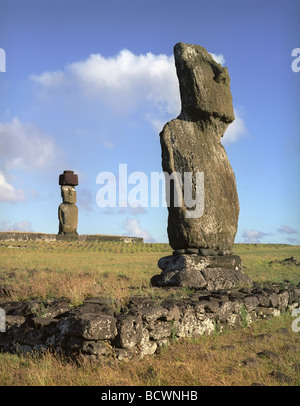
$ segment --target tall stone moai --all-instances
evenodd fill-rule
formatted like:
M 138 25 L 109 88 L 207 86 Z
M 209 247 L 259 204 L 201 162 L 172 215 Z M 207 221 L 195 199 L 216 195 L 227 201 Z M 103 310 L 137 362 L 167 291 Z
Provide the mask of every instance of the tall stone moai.
M 152 284 L 156 286 L 185 286 L 214 289 L 232 287 L 242 280 L 245 282 L 241 269 L 241 259 L 237 256 L 231 255 L 238 224 L 239 206 L 235 177 L 225 150 L 220 141 L 230 123 L 234 121 L 234 115 L 230 85 L 230 79 L 227 68 L 223 67 L 201 46 L 179 43 L 174 46 L 175 63 L 179 84 L 182 108 L 179 116 L 165 125 L 160 135 L 163 171 L 169 175 L 176 173 L 180 175 L 180 181 L 175 181 L 169 189 L 170 193 L 168 208 L 168 236 L 170 245 L 174 250 L 173 255 L 161 259 L 158 264 L 163 273 L 152 278 Z M 185 174 L 190 174 L 192 181 L 187 184 Z M 182 197 L 179 204 L 174 195 Z M 195 208 L 190 206 L 194 200 Z M 187 205 L 188 195 L 190 199 Z
M 64 202 L 60 204 L 58 209 L 59 229 L 59 234 L 67 236 L 77 236 L 78 216 L 78 209 L 76 205 L 76 190 L 75 188 L 78 184 L 78 175 L 73 173 L 75 172 L 70 170 L 65 170 L 59 177 L 59 184 L 61 187 L 61 196 Z

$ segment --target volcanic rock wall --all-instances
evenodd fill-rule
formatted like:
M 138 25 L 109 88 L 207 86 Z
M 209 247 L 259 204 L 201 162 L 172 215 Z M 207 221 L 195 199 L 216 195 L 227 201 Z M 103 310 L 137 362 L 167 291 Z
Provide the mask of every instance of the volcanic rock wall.
M 124 308 L 117 301 L 101 298 L 86 299 L 79 307 L 71 306 L 69 301 L 65 299 L 36 300 L 0 303 L 0 307 L 5 314 L 5 331 L 0 332 L 0 351 L 27 353 L 49 351 L 58 351 L 70 357 L 82 357 L 97 361 L 112 357 L 121 360 L 155 354 L 161 347 L 176 338 L 195 337 L 223 330 L 225 326 L 236 328 L 245 327 L 255 320 L 277 316 L 283 311 L 290 310 L 299 307 L 300 287 L 286 283 L 284 284 L 269 284 L 262 287 L 256 286 L 234 290 L 223 290 L 214 292 L 194 290 L 192 295 L 180 299 L 170 298 L 162 301 L 140 297 L 132 297 Z

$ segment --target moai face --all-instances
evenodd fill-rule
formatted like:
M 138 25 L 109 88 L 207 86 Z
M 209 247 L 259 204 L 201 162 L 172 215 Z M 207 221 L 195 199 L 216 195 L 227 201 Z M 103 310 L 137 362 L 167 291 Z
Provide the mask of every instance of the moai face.
M 230 79 L 227 68 L 223 67 L 213 59 L 211 55 L 201 46 L 179 43 L 174 46 L 175 61 L 177 73 L 179 79 L 182 108 L 182 113 L 187 114 L 190 119 L 200 120 L 209 116 L 216 117 L 221 121 L 228 124 L 234 120 L 234 114 L 230 89 Z
M 61 196 L 63 200 L 63 203 L 75 204 L 76 202 L 76 190 L 74 186 L 61 186 Z

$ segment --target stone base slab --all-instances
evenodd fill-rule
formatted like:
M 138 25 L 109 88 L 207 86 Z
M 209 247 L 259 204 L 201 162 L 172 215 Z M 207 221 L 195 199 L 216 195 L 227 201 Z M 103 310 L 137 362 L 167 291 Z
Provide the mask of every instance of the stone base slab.
M 160 275 L 154 275 L 151 279 L 152 286 L 159 287 L 169 287 L 167 286 L 186 287 L 196 289 L 205 289 L 211 291 L 215 291 L 225 289 L 230 289 L 238 287 L 251 287 L 253 283 L 242 271 L 241 257 L 235 255 L 221 256 L 176 255 L 162 257 L 158 262 L 158 266 L 162 271 Z

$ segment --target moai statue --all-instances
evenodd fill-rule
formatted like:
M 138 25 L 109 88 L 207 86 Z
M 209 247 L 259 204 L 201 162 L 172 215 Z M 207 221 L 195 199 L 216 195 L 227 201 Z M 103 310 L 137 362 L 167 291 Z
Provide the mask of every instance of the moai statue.
M 234 114 L 230 89 L 230 79 L 227 69 L 216 62 L 208 52 L 201 46 L 180 43 L 174 46 L 175 63 L 179 80 L 182 108 L 180 116 L 165 125 L 160 137 L 162 152 L 162 167 L 168 173 L 177 172 L 181 174 L 183 180 L 182 189 L 177 192 L 184 194 L 184 173 L 192 173 L 195 179 L 195 172 L 202 173 L 204 186 L 201 194 L 204 201 L 203 213 L 197 217 L 187 215 L 186 196 L 183 196 L 183 205 L 179 207 L 169 207 L 168 228 L 169 242 L 173 249 L 185 253 L 199 252 L 200 255 L 222 255 L 230 254 L 237 230 L 239 210 L 239 204 L 234 173 L 231 167 L 225 150 L 220 141 L 228 126 L 234 119 Z
M 185 286 L 214 290 L 231 288 L 241 284 L 252 285 L 250 281 L 243 275 L 240 257 L 231 254 L 238 225 L 239 205 L 234 172 L 231 167 L 225 150 L 220 141 L 228 126 L 234 119 L 234 114 L 230 89 L 230 79 L 227 69 L 216 62 L 210 54 L 201 46 L 179 43 L 174 46 L 175 63 L 179 83 L 182 106 L 180 115 L 165 125 L 160 135 L 162 154 L 162 168 L 169 176 L 176 173 L 181 176 L 182 182 L 174 182 L 173 190 L 179 196 L 183 196 L 182 203 L 177 205 L 171 199 L 168 208 L 168 232 L 169 242 L 174 251 L 173 255 L 161 258 L 158 265 L 162 271 L 161 275 L 156 275 L 151 279 L 153 286 Z M 191 195 L 196 197 L 196 207 L 200 206 L 200 214 L 189 210 L 186 200 L 186 174 L 192 174 L 194 180 L 198 174 L 202 176 L 200 186 L 193 181 Z M 198 191 L 200 196 L 197 203 Z
M 67 235 L 72 236 L 78 235 L 77 231 L 78 221 L 78 209 L 76 205 L 76 192 L 75 188 L 78 184 L 78 175 L 73 172 L 69 170 L 65 170 L 64 173 L 59 176 L 59 184 L 61 187 L 61 196 L 63 200 L 63 203 L 61 203 L 58 210 L 59 226 L 59 234 Z

